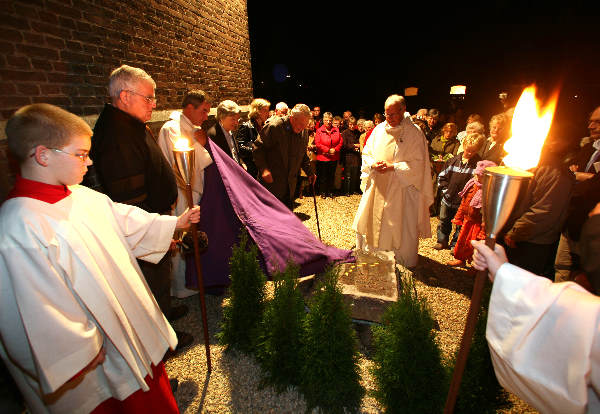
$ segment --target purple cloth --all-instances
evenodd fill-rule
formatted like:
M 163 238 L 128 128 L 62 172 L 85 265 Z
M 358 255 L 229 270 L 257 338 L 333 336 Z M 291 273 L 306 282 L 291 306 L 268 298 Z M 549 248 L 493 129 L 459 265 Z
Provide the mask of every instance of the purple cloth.
M 351 250 L 344 250 L 325 245 L 312 234 L 290 210 L 209 139 L 206 147 L 214 162 L 204 171 L 204 191 L 200 201 L 201 213 L 199 229 L 207 233 L 209 248 L 201 257 L 203 275 L 205 287 L 229 286 L 230 282 L 229 275 L 229 263 L 233 245 L 239 241 L 239 235 L 243 225 L 247 228 L 249 235 L 258 247 L 260 253 L 259 262 L 269 277 L 278 269 L 283 270 L 289 258 L 300 266 L 300 277 L 322 272 L 328 264 L 339 262 L 351 262 L 355 260 Z M 198 286 L 193 257 L 188 257 L 186 269 L 186 284 L 190 289 Z

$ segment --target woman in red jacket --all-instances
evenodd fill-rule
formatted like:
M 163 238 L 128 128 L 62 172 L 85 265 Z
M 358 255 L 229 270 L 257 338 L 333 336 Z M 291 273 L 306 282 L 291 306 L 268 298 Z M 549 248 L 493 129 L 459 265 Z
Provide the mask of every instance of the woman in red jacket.
M 323 124 L 316 132 L 314 143 L 317 149 L 317 154 L 316 158 L 317 162 L 317 175 L 319 186 L 319 190 L 323 198 L 329 197 L 333 197 L 334 181 L 337 163 L 340 158 L 340 153 L 343 142 L 338 128 L 332 126 L 333 115 L 327 111 L 323 116 Z

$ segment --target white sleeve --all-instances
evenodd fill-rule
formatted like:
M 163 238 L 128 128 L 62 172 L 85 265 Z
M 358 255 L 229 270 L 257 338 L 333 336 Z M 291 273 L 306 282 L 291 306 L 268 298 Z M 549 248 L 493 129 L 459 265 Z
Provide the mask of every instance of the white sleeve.
M 90 363 L 99 354 L 103 341 L 101 332 L 87 315 L 70 287 L 70 283 L 56 260 L 60 249 L 54 240 L 49 241 L 47 246 L 42 245 L 36 237 L 23 234 L 19 243 L 3 243 L 0 250 L 0 334 L 3 346 L 12 363 L 39 383 L 43 394 L 48 394 L 54 392 Z
M 177 220 L 176 216 L 161 215 L 154 213 L 149 213 L 137 207 L 119 203 L 110 202 L 114 216 L 128 245 L 136 258 L 157 264 L 168 250 L 175 230 Z
M 548 280 L 506 263 L 497 271 L 490 302 L 486 334 L 496 374 L 502 385 L 544 413 L 582 413 L 591 408 L 587 404 L 597 402 L 596 390 L 600 384 L 599 364 L 600 350 L 596 341 L 599 331 L 600 299 L 572 282 L 554 284 Z

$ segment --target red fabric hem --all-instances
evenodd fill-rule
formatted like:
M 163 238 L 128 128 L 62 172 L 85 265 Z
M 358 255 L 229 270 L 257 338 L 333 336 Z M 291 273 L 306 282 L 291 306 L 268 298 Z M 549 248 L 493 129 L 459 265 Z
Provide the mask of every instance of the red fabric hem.
M 157 366 L 152 365 L 153 379 L 148 374 L 145 378 L 145 383 L 151 388 L 146 392 L 140 389 L 122 401 L 112 398 L 106 400 L 94 409 L 91 414 L 110 414 L 143 413 L 180 414 L 164 367 L 164 363 L 160 362 Z

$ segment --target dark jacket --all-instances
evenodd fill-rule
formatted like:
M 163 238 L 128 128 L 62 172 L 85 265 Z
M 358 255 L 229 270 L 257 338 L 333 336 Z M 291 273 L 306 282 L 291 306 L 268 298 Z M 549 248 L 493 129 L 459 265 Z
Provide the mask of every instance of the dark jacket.
M 258 124 L 252 120 L 248 120 L 239 126 L 239 128 L 233 133 L 234 137 L 237 142 L 240 157 L 247 166 L 249 174 L 256 178 L 258 172 L 253 160 L 253 143 L 258 136 L 259 130 Z
M 215 143 L 230 157 L 234 159 L 233 155 L 221 126 L 218 122 L 210 128 L 207 132 L 207 136 Z M 232 141 L 239 158 L 239 150 L 236 139 L 233 139 L 232 135 Z
M 477 163 L 481 158 L 476 154 L 466 163 L 462 163 L 462 152 L 461 152 L 446 162 L 443 169 L 438 176 L 438 187 L 441 191 L 442 195 L 442 202 L 451 207 L 456 209 L 460 206 L 462 198 L 457 194 L 464 189 L 465 185 L 473 176 Z
M 355 129 L 353 130 L 347 129 L 342 132 L 343 148 L 343 152 L 344 165 L 347 167 L 353 167 L 361 165 L 361 154 L 359 148 L 355 148 L 354 144 L 359 144 L 360 132 Z
M 442 134 L 433 139 L 430 145 L 430 155 L 434 156 L 439 155 L 451 154 L 454 156 L 456 155 L 460 146 L 460 142 L 455 137 L 446 141 L 442 141 Z
M 493 142 L 492 138 L 488 138 L 479 152 L 482 160 L 487 160 L 492 161 L 499 165 L 504 157 L 508 154 L 503 150 L 504 143 L 496 143 L 492 148 L 491 146 Z
M 266 188 L 280 200 L 284 201 L 286 195 L 293 197 L 300 168 L 308 175 L 314 174 L 307 154 L 308 134 L 306 130 L 299 133 L 294 133 L 288 117 L 276 117 L 262 129 L 254 143 L 253 155 L 255 163 L 259 170 L 259 177 L 264 169 L 269 169 L 272 175 L 273 183 L 266 183 L 260 180 Z
M 517 206 L 505 226 L 506 234 L 516 242 L 527 242 L 537 244 L 552 244 L 558 240 L 565 221 L 571 196 L 575 183 L 574 174 L 565 166 L 561 165 L 560 161 L 541 163 L 535 170 L 534 175 L 526 191 L 525 196 Z
M 162 213 L 169 212 L 177 197 L 177 190 L 175 178 L 171 167 L 152 136 L 148 132 L 145 124 L 132 116 L 107 103 L 95 124 L 90 155 L 94 163 L 94 170 L 90 170 L 84 179 L 84 185 L 92 186 L 93 175 L 96 175 L 100 188 L 95 188 L 105 193 L 114 201 L 137 206 L 149 212 L 156 213 Z

